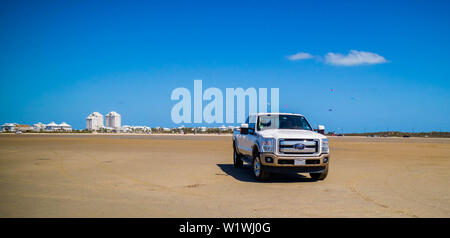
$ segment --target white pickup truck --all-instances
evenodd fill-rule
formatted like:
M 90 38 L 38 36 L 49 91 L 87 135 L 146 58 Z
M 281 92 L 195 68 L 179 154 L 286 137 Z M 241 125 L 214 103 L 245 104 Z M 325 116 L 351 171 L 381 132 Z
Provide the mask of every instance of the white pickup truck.
M 328 140 L 325 136 L 314 131 L 305 117 L 299 114 L 283 113 L 258 113 L 248 117 L 245 124 L 241 125 L 240 129 L 233 132 L 233 163 L 236 168 L 242 167 L 244 161 L 252 165 L 252 170 L 255 177 L 258 181 L 266 179 L 270 176 L 270 173 L 282 173 L 286 172 L 303 173 L 309 173 L 313 180 L 321 180 L 325 179 L 328 173 L 329 161 L 330 157 L 328 144 Z

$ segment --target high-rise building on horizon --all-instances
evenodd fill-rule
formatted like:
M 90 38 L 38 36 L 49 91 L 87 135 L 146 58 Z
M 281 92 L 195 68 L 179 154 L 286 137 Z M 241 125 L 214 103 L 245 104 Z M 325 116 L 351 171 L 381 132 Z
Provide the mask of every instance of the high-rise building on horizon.
M 121 115 L 114 111 L 112 111 L 106 115 L 106 127 L 108 127 L 116 129 L 120 129 L 121 127 Z
M 103 127 L 104 127 L 103 116 L 103 115 L 98 112 L 92 112 L 86 119 L 86 128 L 91 131 L 98 130 Z

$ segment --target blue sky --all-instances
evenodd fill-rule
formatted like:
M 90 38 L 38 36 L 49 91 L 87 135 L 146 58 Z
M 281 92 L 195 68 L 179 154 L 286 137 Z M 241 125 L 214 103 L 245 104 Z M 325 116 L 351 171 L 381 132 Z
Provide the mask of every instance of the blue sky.
M 176 102 L 170 100 L 170 92 L 179 86 L 193 90 L 193 79 L 203 79 L 203 88 L 214 87 L 221 88 L 280 88 L 280 111 L 302 113 L 315 125 L 324 124 L 330 130 L 350 132 L 395 130 L 408 131 L 450 131 L 450 14 L 450 1 L 324 1 L 259 1 L 242 3 L 238 1 L 206 2 L 129 1 L 6 1 L 0 9 L 0 122 L 34 123 L 38 122 L 65 121 L 77 129 L 85 129 L 85 117 L 94 110 L 104 114 L 114 109 L 122 115 L 123 124 L 157 126 L 175 126 L 169 113 Z M 351 50 L 373 53 L 375 62 L 362 57 L 349 65 L 342 65 Z M 290 60 L 289 56 L 299 53 L 308 53 L 312 58 Z M 329 53 L 341 56 L 337 61 L 330 60 Z

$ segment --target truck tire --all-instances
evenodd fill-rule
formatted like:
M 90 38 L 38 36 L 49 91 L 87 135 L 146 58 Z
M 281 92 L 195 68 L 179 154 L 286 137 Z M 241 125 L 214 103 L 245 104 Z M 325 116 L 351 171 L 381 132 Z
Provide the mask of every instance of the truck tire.
M 264 170 L 264 169 L 261 162 L 260 157 L 258 153 L 257 152 L 254 156 L 252 167 L 253 174 L 255 178 L 257 181 L 261 181 L 265 180 L 270 177 L 270 173 Z
M 241 155 L 237 152 L 234 141 L 233 144 L 233 163 L 235 168 L 242 168 L 243 166 L 243 162 L 241 158 Z
M 327 177 L 328 171 L 328 165 L 323 173 L 310 173 L 311 178 L 314 180 L 323 180 Z

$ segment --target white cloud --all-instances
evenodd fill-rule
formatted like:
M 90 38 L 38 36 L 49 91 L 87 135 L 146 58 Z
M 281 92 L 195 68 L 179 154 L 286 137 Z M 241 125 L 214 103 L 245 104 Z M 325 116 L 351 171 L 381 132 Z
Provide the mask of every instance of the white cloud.
M 379 55 L 375 53 L 360 51 L 355 50 L 351 50 L 347 55 L 340 54 L 338 53 L 334 53 L 330 52 L 325 55 L 325 62 L 333 65 L 342 66 L 352 66 L 366 64 L 377 64 L 386 63 L 387 61 L 384 57 Z
M 297 54 L 287 56 L 288 59 L 292 61 L 307 59 L 313 58 L 313 56 L 311 54 L 303 52 L 298 52 L 300 53 L 295 53 Z

